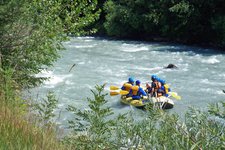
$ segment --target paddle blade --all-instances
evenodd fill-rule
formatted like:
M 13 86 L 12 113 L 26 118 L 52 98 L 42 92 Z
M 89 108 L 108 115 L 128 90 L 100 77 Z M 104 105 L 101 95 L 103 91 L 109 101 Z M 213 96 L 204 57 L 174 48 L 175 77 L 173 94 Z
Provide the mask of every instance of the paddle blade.
M 110 91 L 110 96 L 115 96 L 121 94 L 117 91 Z
M 120 87 L 114 86 L 110 86 L 110 90 L 118 90 L 119 88 Z
M 121 95 L 126 95 L 130 92 L 123 90 L 119 90 L 121 91 L 110 91 L 110 96 L 115 96 L 120 94 Z
M 120 90 L 120 94 L 122 95 L 126 95 L 130 92 L 124 90 Z
M 181 100 L 181 95 L 180 97 L 177 93 L 173 92 L 170 92 L 171 96 L 178 100 Z

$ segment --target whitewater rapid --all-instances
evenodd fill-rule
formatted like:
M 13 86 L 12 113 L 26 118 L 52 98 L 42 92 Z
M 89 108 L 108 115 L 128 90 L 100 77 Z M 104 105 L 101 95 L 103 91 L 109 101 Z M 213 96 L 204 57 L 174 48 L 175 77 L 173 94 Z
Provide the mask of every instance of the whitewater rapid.
M 143 86 L 150 81 L 151 74 L 154 74 L 165 80 L 170 86 L 173 91 L 178 93 L 183 99 L 179 101 L 174 99 L 175 104 L 174 108 L 168 111 L 182 114 L 191 106 L 202 109 L 206 108 L 208 104 L 220 101 L 224 101 L 225 95 L 222 91 L 225 87 L 225 53 L 219 50 L 207 49 L 182 45 L 146 42 L 110 40 L 101 38 L 89 37 L 74 37 L 69 41 L 64 43 L 66 50 L 60 53 L 61 57 L 54 65 L 54 67 L 48 69 L 48 71 L 44 71 L 40 74 L 37 75 L 51 78 L 40 87 L 33 89 L 33 93 L 37 93 L 41 96 L 50 91 L 54 91 L 59 101 L 58 108 L 54 111 L 61 114 L 58 122 L 63 124 L 65 122 L 72 116 L 66 109 L 69 104 L 85 110 L 87 107 L 87 97 L 92 97 L 90 89 L 94 89 L 96 85 L 106 84 L 105 92 L 109 93 L 109 85 L 121 86 L 131 76 L 137 79 L 141 80 Z M 112 97 L 108 96 L 106 98 L 108 101 L 107 105 L 113 108 L 115 114 L 122 113 L 129 111 L 136 111 L 137 115 L 141 110 L 136 109 L 129 106 L 120 105 L 119 96 Z M 163 69 L 170 63 L 175 64 L 179 69 Z M 75 67 L 69 72 L 70 68 L 75 64 Z

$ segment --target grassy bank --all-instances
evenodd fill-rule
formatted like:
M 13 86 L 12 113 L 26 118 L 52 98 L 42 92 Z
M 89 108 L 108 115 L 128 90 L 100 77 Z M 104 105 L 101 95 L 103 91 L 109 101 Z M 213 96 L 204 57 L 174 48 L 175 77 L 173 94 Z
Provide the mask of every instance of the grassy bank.
M 57 129 L 53 122 L 48 121 L 54 116 L 53 111 L 56 107 L 57 101 L 53 93 L 48 94 L 46 99 L 35 106 L 39 115 L 29 112 L 30 106 L 27 105 L 27 101 L 23 100 L 20 95 L 20 89 L 12 77 L 10 69 L 5 71 L 0 72 L 0 79 L 1 83 L 0 88 L 0 149 L 6 150 L 19 149 L 37 150 L 42 149 L 46 150 L 75 149 L 83 150 L 90 149 L 96 150 L 99 149 L 133 149 L 131 150 L 140 149 L 146 150 L 153 149 L 179 149 L 183 150 L 198 149 L 213 149 L 220 150 L 225 149 L 225 103 L 213 104 L 209 105 L 208 110 L 204 112 L 200 110 L 192 108 L 185 114 L 185 118 L 181 120 L 177 114 L 170 114 L 161 110 L 150 107 L 149 111 L 143 111 L 143 118 L 138 120 L 133 117 L 133 112 L 112 117 L 114 113 L 110 107 L 106 107 L 107 100 L 104 98 L 107 94 L 104 90 L 104 85 L 100 86 L 96 86 L 96 90 L 92 90 L 93 98 L 87 98 L 88 107 L 82 110 L 74 106 L 68 106 L 67 111 L 72 113 L 75 117 L 71 120 L 68 120 L 68 125 L 72 132 L 62 139 L 57 139 Z
M 1 70 L 0 75 L 0 133 L 0 149 L 3 150 L 19 149 L 38 150 L 43 149 L 47 150 L 64 149 L 62 145 L 56 137 L 55 128 L 50 125 L 48 126 L 41 127 L 37 125 L 40 122 L 35 122 L 36 118 L 32 116 L 29 112 L 29 107 L 27 106 L 27 102 L 22 99 L 20 95 L 20 90 L 17 85 L 13 78 L 10 70 L 4 71 Z
M 26 119 L 24 115 L 20 115 L 20 110 L 16 108 L 12 110 L 6 107 L 2 106 L 1 105 L 0 112 L 0 149 L 4 150 L 19 149 L 29 149 L 36 150 L 44 149 L 48 150 L 63 149 L 62 145 L 59 142 L 56 138 L 56 135 L 52 127 L 46 128 L 41 128 L 37 126 L 32 122 L 30 122 Z

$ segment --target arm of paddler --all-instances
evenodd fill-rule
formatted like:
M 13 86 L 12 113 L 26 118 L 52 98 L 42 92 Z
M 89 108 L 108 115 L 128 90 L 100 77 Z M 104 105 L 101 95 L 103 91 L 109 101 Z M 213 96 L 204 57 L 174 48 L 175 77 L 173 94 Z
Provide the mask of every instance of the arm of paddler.
M 143 88 L 138 89 L 140 90 L 140 93 L 143 99 L 147 99 L 148 97 L 146 93 L 143 89 Z

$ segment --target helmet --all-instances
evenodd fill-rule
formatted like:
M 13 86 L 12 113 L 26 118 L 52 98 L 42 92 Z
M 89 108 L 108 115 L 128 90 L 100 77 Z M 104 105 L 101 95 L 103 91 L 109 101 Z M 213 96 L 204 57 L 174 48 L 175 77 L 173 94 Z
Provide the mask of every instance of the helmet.
M 151 78 L 153 80 L 154 80 L 158 77 L 156 75 L 152 75 Z
M 155 78 L 155 79 L 160 82 L 161 82 L 161 79 L 158 77 Z
M 140 80 L 137 80 L 136 83 L 136 85 L 140 85 L 141 81 L 140 83 Z
M 161 81 L 160 81 L 162 85 L 164 85 L 166 81 L 162 79 Z
M 156 80 L 161 83 L 162 81 L 163 80 L 157 77 Z
M 128 80 L 130 83 L 134 83 L 134 79 L 131 77 L 130 76 Z

